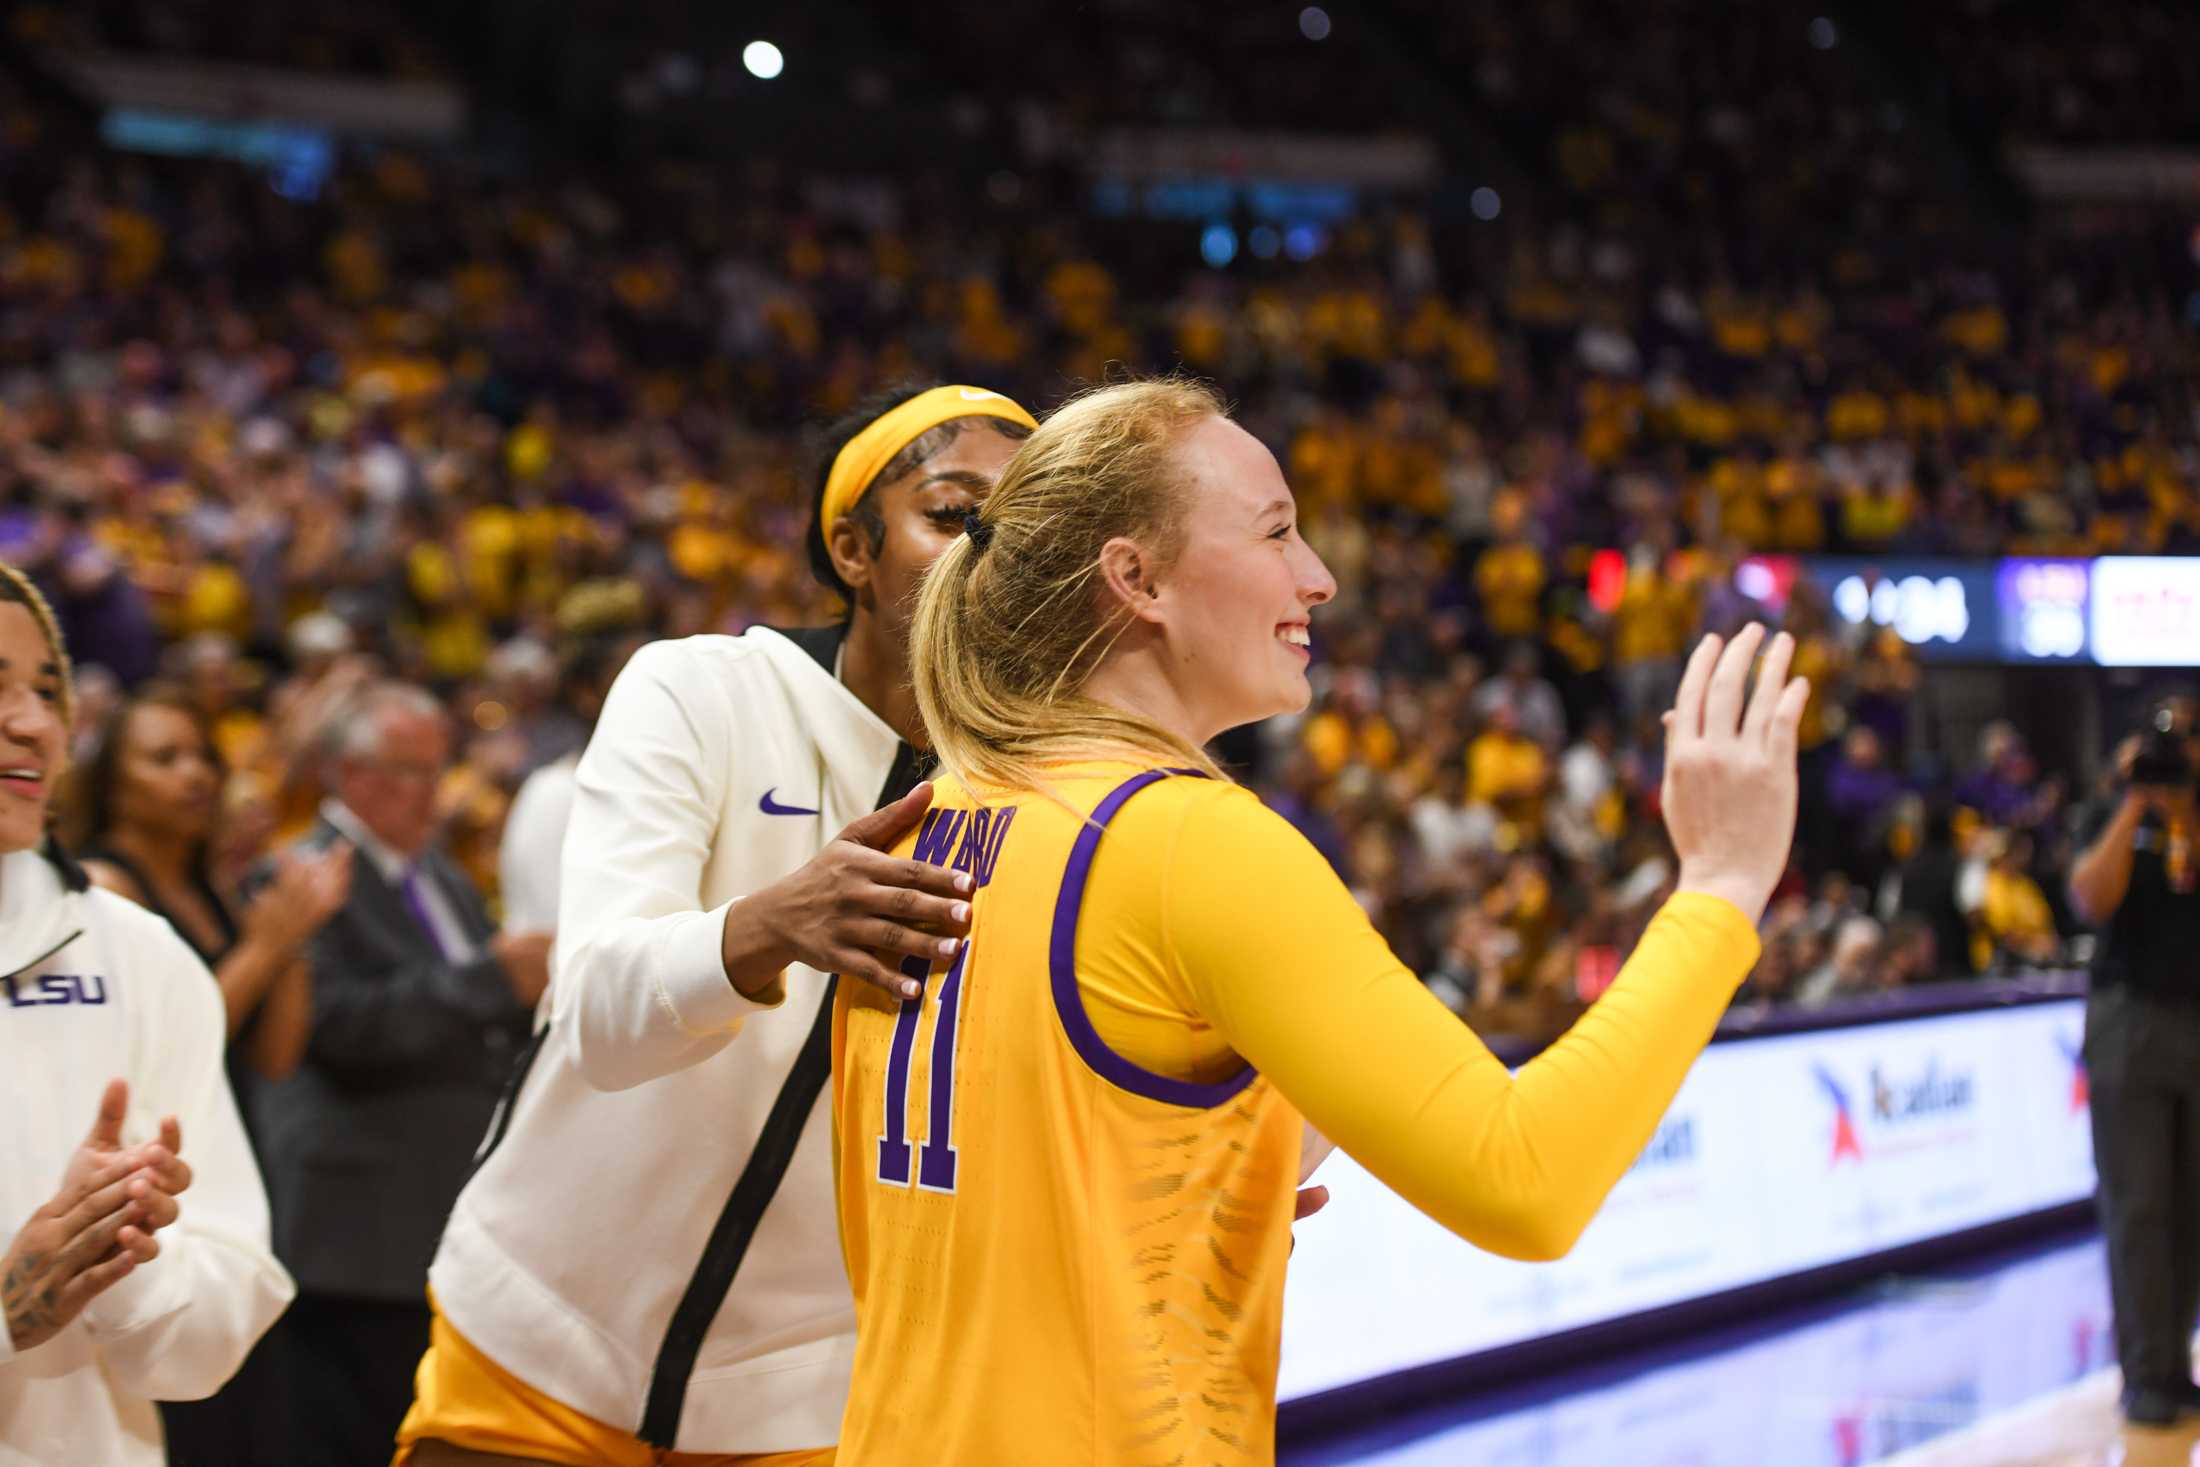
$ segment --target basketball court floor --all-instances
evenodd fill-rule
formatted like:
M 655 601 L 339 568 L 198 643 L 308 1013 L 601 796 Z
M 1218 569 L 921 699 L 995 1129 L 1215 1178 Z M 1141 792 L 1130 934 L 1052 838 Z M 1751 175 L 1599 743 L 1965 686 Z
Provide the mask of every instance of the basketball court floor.
M 1571 1375 L 1381 1423 L 1349 1436 L 1284 1446 L 1286 1467 L 1902 1467 L 2200 1467 L 2200 1415 L 2168 1431 L 2126 1429 L 2120 1421 L 2104 1259 L 2098 1240 L 2087 1236 L 2001 1256 L 1952 1273 L 1890 1280 L 1792 1316 L 1740 1325 L 1718 1337 L 1687 1340 Z

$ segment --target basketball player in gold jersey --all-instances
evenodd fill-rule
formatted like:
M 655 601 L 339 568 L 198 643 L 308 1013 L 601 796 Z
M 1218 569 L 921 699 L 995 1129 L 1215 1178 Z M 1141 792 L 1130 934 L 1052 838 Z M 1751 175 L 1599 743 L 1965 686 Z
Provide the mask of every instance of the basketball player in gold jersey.
M 925 582 L 912 632 L 916 697 L 945 772 L 907 854 L 966 873 L 975 885 L 970 936 L 950 961 L 909 960 L 919 997 L 844 984 L 837 998 L 834 1090 L 840 1223 L 858 1310 L 858 1350 L 838 1459 L 846 1467 L 909 1463 L 1256 1464 L 1272 1461 L 1282 1287 L 1304 1118 L 1432 1217 L 1474 1244 L 1521 1259 L 1563 1255 L 1643 1146 L 1758 952 L 1755 922 L 1787 860 L 1796 803 L 1795 742 L 1807 685 L 1787 679 L 1791 642 L 1774 640 L 1751 697 L 1745 685 L 1763 630 L 1697 647 L 1672 714 L 1664 802 L 1681 881 L 1614 986 L 1574 1030 L 1514 1076 L 1398 962 L 1327 864 L 1289 825 L 1221 776 L 1202 747 L 1224 729 L 1305 705 L 1310 618 L 1335 585 L 1298 533 L 1293 500 L 1272 457 L 1200 387 L 1170 380 L 1105 388 L 1060 410 L 1026 441 Z

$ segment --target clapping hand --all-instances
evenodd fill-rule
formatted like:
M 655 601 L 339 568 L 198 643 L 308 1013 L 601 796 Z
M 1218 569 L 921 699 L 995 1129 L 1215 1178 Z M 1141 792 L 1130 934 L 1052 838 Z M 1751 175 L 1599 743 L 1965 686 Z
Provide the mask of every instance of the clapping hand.
M 161 1251 L 155 1233 L 178 1220 L 178 1196 L 191 1184 L 191 1172 L 180 1156 L 180 1127 L 173 1116 L 163 1120 L 160 1139 L 125 1149 L 120 1133 L 127 1109 L 128 1085 L 119 1078 L 109 1083 L 90 1133 L 71 1156 L 59 1191 L 22 1226 L 0 1262 L 0 1303 L 13 1349 L 22 1352 L 49 1341 L 96 1297 Z
M 349 894 L 354 864 L 352 847 L 340 842 L 318 852 L 295 850 L 284 853 L 276 862 L 273 876 L 249 903 L 246 925 L 250 934 L 285 952 L 300 947 L 344 906 Z

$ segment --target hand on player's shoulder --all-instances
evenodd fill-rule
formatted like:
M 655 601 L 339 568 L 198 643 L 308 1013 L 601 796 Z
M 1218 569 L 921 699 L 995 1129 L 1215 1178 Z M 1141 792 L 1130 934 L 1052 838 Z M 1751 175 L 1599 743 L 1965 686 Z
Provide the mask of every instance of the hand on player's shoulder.
M 870 984 L 897 998 L 913 997 L 918 986 L 899 971 L 903 961 L 914 956 L 936 966 L 950 960 L 969 930 L 971 881 L 962 873 L 887 853 L 919 821 L 930 804 L 931 786 L 920 785 L 908 795 L 856 821 L 795 873 L 751 897 L 747 904 L 769 938 L 772 961 L 778 966 L 794 961 Z

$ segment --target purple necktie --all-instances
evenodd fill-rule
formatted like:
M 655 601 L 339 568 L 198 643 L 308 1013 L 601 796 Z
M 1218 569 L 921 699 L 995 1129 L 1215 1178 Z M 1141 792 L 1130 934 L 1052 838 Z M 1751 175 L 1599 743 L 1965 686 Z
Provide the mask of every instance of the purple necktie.
M 448 952 L 432 918 L 422 890 L 422 875 L 417 867 L 407 873 L 400 886 L 402 896 L 415 921 L 427 936 L 440 957 L 448 958 Z

